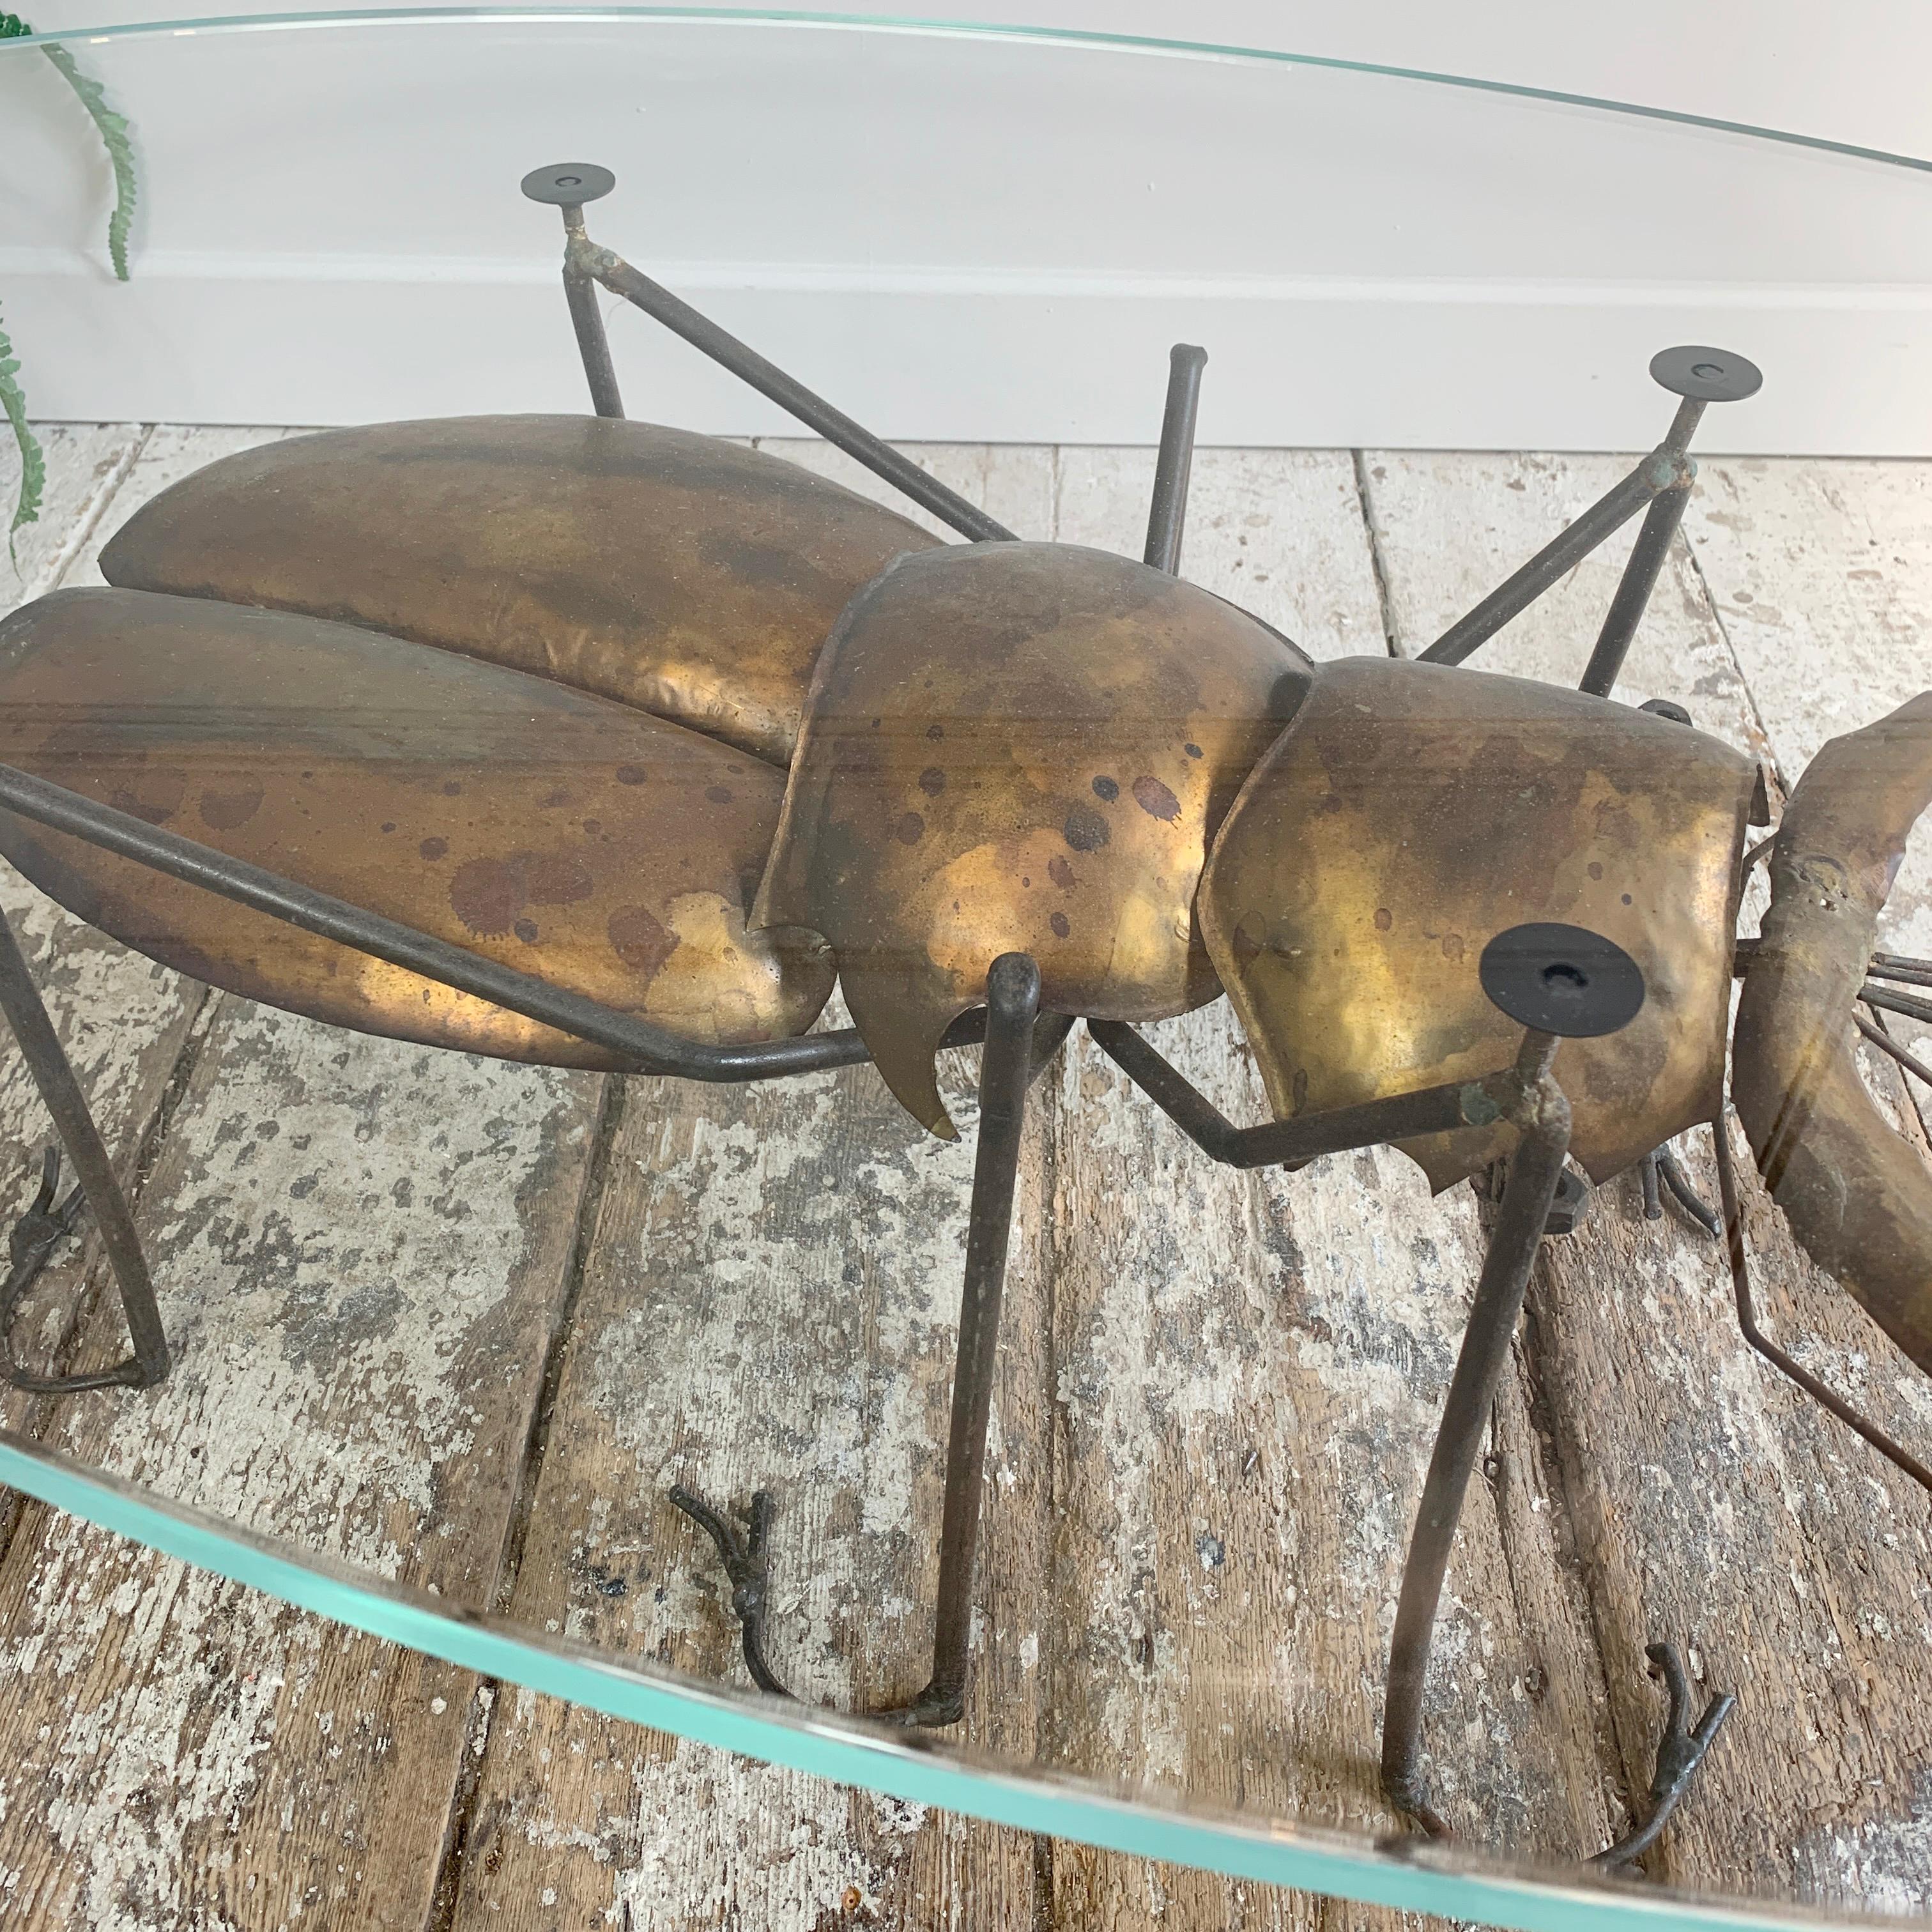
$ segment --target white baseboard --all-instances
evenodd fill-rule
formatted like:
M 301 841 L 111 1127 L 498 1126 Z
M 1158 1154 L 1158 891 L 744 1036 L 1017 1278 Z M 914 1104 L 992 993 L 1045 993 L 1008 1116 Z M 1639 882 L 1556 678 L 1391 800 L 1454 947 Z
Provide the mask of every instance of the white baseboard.
M 1714 452 L 1932 456 L 1932 286 L 1726 286 L 1218 278 L 984 277 L 925 272 L 868 279 L 842 270 L 656 267 L 666 283 L 883 435 L 905 440 L 1147 443 L 1156 435 L 1168 345 L 1188 339 L 1210 350 L 1200 436 L 1211 445 L 1632 450 L 1660 435 L 1670 405 L 1645 374 L 1650 354 L 1674 342 L 1708 342 L 1750 356 L 1766 372 L 1759 398 L 1711 412 L 1699 443 Z M 32 411 L 43 418 L 324 424 L 471 412 L 575 410 L 587 406 L 555 274 L 491 262 L 154 254 L 140 262 L 134 282 L 116 286 L 94 262 L 50 250 L 0 249 L 0 280 Z M 640 315 L 612 304 L 610 332 L 630 413 L 723 434 L 779 433 L 790 422 Z

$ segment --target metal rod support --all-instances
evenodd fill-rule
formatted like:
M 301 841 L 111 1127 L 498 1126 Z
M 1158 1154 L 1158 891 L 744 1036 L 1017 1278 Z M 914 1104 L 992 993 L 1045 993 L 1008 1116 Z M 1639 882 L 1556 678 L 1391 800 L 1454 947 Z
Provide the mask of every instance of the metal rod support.
M 170 1361 L 166 1339 L 130 1210 L 101 1138 L 8 921 L 0 914 L 0 1004 L 67 1154 L 100 1233 L 118 1288 L 133 1348 L 130 1358 L 103 1375 L 75 1378 L 16 1376 L 16 1384 L 51 1392 L 107 1384 L 151 1386 L 166 1376 Z
M 1473 1121 L 1498 1118 L 1480 1082 L 1446 1084 L 1299 1118 L 1240 1128 L 1227 1120 L 1189 1081 L 1130 1026 L 1121 1022 L 1088 1019 L 1087 1030 L 1102 1048 L 1202 1150 L 1220 1164 L 1244 1169 L 1306 1162 L 1318 1156 L 1466 1127 Z
M 1536 1091 L 1534 1113 L 1508 1163 L 1508 1176 L 1432 1452 L 1400 1586 L 1388 1677 L 1382 1736 L 1382 1773 L 1392 1798 L 1436 1835 L 1448 1829 L 1431 1806 L 1420 1764 L 1423 1694 L 1438 1606 L 1467 1486 L 1487 1428 L 1538 1250 L 1562 1175 L 1570 1136 L 1570 1108 L 1547 1070 L 1546 1056 Z
M 1650 503 L 1579 687 L 1582 692 L 1607 698 L 1614 686 L 1680 524 L 1689 496 L 1688 478 L 1660 493 Z M 1702 407 L 1687 402 L 1684 408 Z
M 980 1081 L 980 1112 L 944 1480 L 932 1675 L 925 1687 L 906 1704 L 862 1713 L 876 1720 L 916 1726 L 950 1725 L 963 1716 L 973 1604 L 973 1586 L 1000 1317 L 1026 1096 L 1039 1054 L 1039 969 L 1030 956 L 1012 952 L 995 960 L 988 976 L 986 1036 Z M 790 1696 L 765 1652 L 764 1630 L 769 1604 L 766 1568 L 773 1502 L 768 1491 L 754 1494 L 746 1532 L 679 1484 L 669 1498 L 706 1532 L 726 1568 L 748 1670 L 762 1690 Z
M 1014 953 L 996 959 L 988 978 L 987 1039 L 982 1059 L 975 1171 L 950 1419 L 940 1544 L 933 1675 L 908 1713 L 908 1723 L 952 1723 L 963 1714 L 973 1600 L 973 1582 L 998 1329 L 1040 988 L 1038 967 L 1030 955 Z
M 1144 559 L 1147 566 L 1172 575 L 1178 572 L 1191 472 L 1202 376 L 1208 358 L 1204 349 L 1181 343 L 1170 351 L 1170 369 Z
M 572 259 L 570 242 L 586 237 L 581 206 L 565 206 L 562 211 L 566 235 L 566 258 L 562 277 L 566 298 L 595 412 L 600 417 L 621 420 L 625 414 L 602 316 L 598 306 L 596 288 L 590 277 Z
M 1932 1022 L 1932 998 L 1922 998 L 1877 986 L 1868 980 L 1862 985 L 1858 998 L 1869 1006 L 1922 1022 Z
M 1857 1028 L 1867 1040 L 1922 1081 L 1932 1085 L 1932 1066 L 1920 1060 L 1901 1044 L 1862 1016 L 1854 1012 L 1853 1018 Z
M 566 273 L 573 267 L 643 310 L 962 534 L 974 541 L 1012 541 L 1015 533 L 941 484 L 898 452 L 608 249 L 574 236 L 566 251 Z
M 1461 663 L 1659 494 L 1681 482 L 1688 482 L 1691 472 L 1688 459 L 1681 452 L 1665 448 L 1652 453 L 1630 473 L 1421 653 L 1420 662 L 1452 664 Z

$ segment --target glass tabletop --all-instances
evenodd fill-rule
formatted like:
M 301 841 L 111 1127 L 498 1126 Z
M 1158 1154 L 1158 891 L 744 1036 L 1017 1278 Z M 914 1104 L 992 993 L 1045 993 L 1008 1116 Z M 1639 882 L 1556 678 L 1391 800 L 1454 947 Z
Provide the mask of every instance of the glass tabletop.
M 1484 81 L 1168 39 L 743 10 L 462 9 L 108 24 L 0 41 L 0 394 L 18 429 L 12 614 L 0 626 L 0 960 L 10 1337 L 0 1478 L 16 1493 L 0 1560 L 0 1858 L 35 1923 L 328 1923 L 1269 1924 L 1304 1911 L 1291 1891 L 1523 1927 L 1924 1914 L 1932 1442 L 1932 857 L 1923 466 L 1766 459 L 1924 455 L 1932 164 L 1801 134 Z

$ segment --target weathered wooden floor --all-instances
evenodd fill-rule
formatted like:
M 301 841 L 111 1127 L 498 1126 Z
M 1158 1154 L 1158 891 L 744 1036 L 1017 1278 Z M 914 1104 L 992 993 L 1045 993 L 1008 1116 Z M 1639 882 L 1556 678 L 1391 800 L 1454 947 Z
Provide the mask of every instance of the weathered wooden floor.
M 0 888 L 139 1195 L 178 1366 L 158 1392 L 4 1406 L 7 1424 L 170 1494 L 529 1623 L 736 1680 L 740 1670 L 716 1566 L 664 1494 L 676 1479 L 730 1500 L 764 1483 L 780 1492 L 775 1647 L 806 1695 L 869 1701 L 920 1682 L 970 1149 L 922 1137 L 866 1070 L 740 1091 L 544 1073 L 333 1034 L 177 979 L 76 925 L 9 875 Z M 1479 1254 L 1474 1205 L 1384 1152 L 1244 1178 L 1198 1160 L 1078 1038 L 1031 1111 L 994 1428 L 969 1738 L 988 1748 L 1381 1831 L 1372 1760 L 1400 1561 Z M 484 1683 L 208 1580 L 32 1504 L 15 1504 L 0 1549 L 0 1920 L 86 1928 L 706 1927 L 1103 1932 L 1378 1925 L 1392 1915 L 1169 1869 L 848 1793 Z M 1629 1184 L 1605 1190 L 1584 1232 L 1546 1249 L 1450 1577 L 1430 1701 L 1438 1797 L 1454 1818 L 1512 1848 L 1558 1855 L 1604 1843 L 1646 1781 L 1660 1711 L 1642 1648 L 1665 1636 L 1742 1706 L 1696 1797 L 1648 1868 L 1674 1882 L 1902 1913 L 1932 1912 L 1932 1504 L 1743 1348 L 1714 1246 L 1639 1216 Z M 1632 658 L 1629 694 L 1672 697 L 1791 782 L 1821 743 L 1932 681 L 1932 465 L 1711 460 Z M 1186 573 L 1268 616 L 1318 656 L 1416 650 L 1608 484 L 1616 458 L 1207 451 L 1196 461 Z M 93 580 L 99 542 L 155 489 L 224 451 L 283 434 L 121 424 L 50 430 L 48 500 L 8 597 Z M 945 448 L 922 460 L 1019 531 L 1138 552 L 1152 457 L 1134 450 Z M 1750 1228 L 1775 1331 L 1926 1452 L 1932 1390 L 1796 1253 L 1756 1192 Z M 1586 564 L 1490 649 L 1485 664 L 1574 682 L 1614 583 L 1622 544 Z M 33 1339 L 102 1358 L 116 1343 L 90 1251 L 52 1270 L 34 1302 Z M 1162 1045 L 1235 1112 L 1261 1118 L 1260 1088 L 1223 1005 L 1160 1030 Z M 0 1209 L 24 1202 L 47 1128 L 9 1046 L 0 1055 Z M 1893 944 L 1932 954 L 1932 840 L 1921 837 L 1893 901 Z M 770 446 L 872 489 L 821 446 Z M 1712 1192 L 1706 1136 L 1685 1154 Z

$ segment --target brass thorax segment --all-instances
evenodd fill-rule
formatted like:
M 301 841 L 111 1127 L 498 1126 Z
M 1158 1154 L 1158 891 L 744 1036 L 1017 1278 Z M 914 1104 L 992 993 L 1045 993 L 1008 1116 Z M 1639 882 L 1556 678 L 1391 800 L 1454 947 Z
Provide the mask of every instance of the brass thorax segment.
M 820 658 L 755 920 L 812 928 L 831 944 L 849 1010 L 889 1085 L 934 1132 L 953 1132 L 934 1082 L 932 1054 L 949 1022 L 983 1000 L 988 970 L 1001 953 L 1024 951 L 1038 960 L 1043 1010 L 1123 1020 L 1156 1020 L 1205 1003 L 1219 987 L 1193 922 L 1195 892 L 1214 832 L 1254 760 L 1294 714 L 1312 674 L 1307 659 L 1268 628 L 1208 592 L 1118 555 L 1049 544 L 1000 543 L 905 556 L 853 601 Z
M 1201 921 L 1211 955 L 1257 1055 L 1274 1112 L 1283 1119 L 1486 1074 L 1511 1052 L 1515 1029 L 1482 992 L 1477 961 L 1491 938 L 1527 920 L 1565 922 L 1604 935 L 1633 956 L 1648 991 L 1642 1012 L 1621 1031 L 1565 1042 L 1560 1079 L 1573 1108 L 1573 1154 L 1599 1180 L 1713 1112 L 1720 1090 L 1740 851 L 1758 775 L 1751 760 L 1689 726 L 1561 688 L 1465 669 L 1376 658 L 1324 664 L 1294 723 L 1258 766 L 1222 829 L 1202 884 Z M 1402 1144 L 1440 1190 L 1508 1150 L 1514 1135 L 1502 1121 Z

